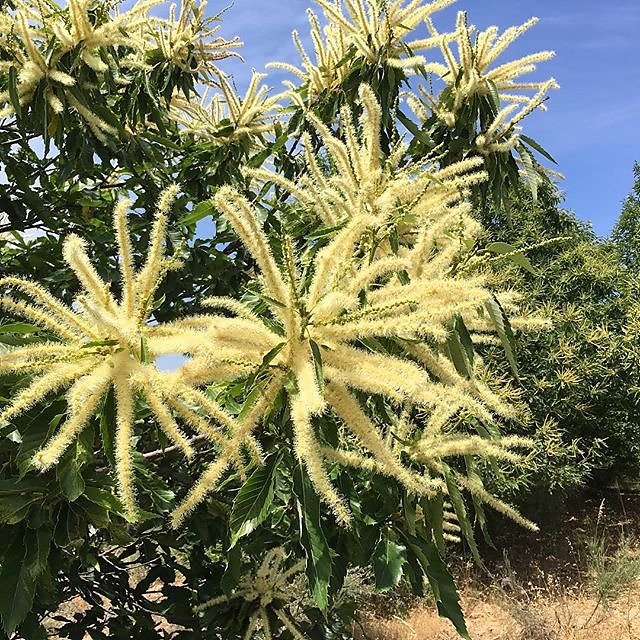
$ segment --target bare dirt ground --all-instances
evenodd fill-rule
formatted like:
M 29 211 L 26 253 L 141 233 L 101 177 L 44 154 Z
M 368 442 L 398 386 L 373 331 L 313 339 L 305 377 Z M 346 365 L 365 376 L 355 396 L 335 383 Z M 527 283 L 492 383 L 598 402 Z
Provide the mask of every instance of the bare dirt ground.
M 496 541 L 496 550 L 486 550 L 488 567 L 493 577 L 484 574 L 463 559 L 458 562 L 457 579 L 471 639 L 479 640 L 640 640 L 640 495 L 614 492 L 604 498 L 600 496 L 582 502 L 560 517 L 558 523 L 545 525 L 540 534 L 530 534 L 507 526 Z M 414 602 L 406 610 L 400 603 L 394 613 L 381 603 L 362 618 L 362 630 L 353 635 L 359 640 L 455 640 L 460 638 L 449 622 L 438 617 L 432 602 Z M 617 553 L 624 538 L 628 541 L 624 554 Z

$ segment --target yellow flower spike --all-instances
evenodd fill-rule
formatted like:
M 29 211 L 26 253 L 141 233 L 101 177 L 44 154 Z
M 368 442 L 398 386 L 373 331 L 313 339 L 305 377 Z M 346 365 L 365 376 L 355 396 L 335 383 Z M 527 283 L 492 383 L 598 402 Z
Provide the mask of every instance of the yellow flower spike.
M 216 83 L 222 91 L 209 99 L 207 90 L 198 105 L 178 94 L 172 97 L 171 113 L 180 126 L 182 135 L 191 134 L 201 139 L 205 139 L 218 145 L 227 145 L 238 141 L 249 140 L 252 147 L 257 147 L 261 136 L 272 131 L 280 96 L 267 96 L 268 89 L 266 85 L 259 86 L 260 81 L 267 76 L 254 71 L 248 88 L 243 98 L 238 96 L 224 76 L 220 76 Z M 231 126 L 231 132 L 222 134 L 222 130 L 228 131 Z
M 270 376 L 267 398 L 284 391 L 288 394 L 294 437 L 293 447 L 318 493 L 342 523 L 349 523 L 350 513 L 329 479 L 325 463 L 338 461 L 362 468 L 373 468 L 400 481 L 409 491 L 427 496 L 443 489 L 441 479 L 405 463 L 397 454 L 389 429 L 375 427 L 352 391 L 376 394 L 394 404 L 412 407 L 433 414 L 433 422 L 426 424 L 426 433 L 438 433 L 457 412 L 465 411 L 489 422 L 504 407 L 480 381 L 471 382 L 441 364 L 436 358 L 418 358 L 407 351 L 395 356 L 363 349 L 358 341 L 385 336 L 407 345 L 420 344 L 425 336 L 437 342 L 436 350 L 445 346 L 453 319 L 460 313 L 475 319 L 479 308 L 492 296 L 481 277 L 453 279 L 442 272 L 446 265 L 438 265 L 438 277 L 416 277 L 404 285 L 394 275 L 405 268 L 413 255 L 382 257 L 372 262 L 366 249 L 371 230 L 371 215 L 353 215 L 331 241 L 304 265 L 311 277 L 301 289 L 293 244 L 283 239 L 283 265 L 277 263 L 251 204 L 230 187 L 222 187 L 214 198 L 216 206 L 223 212 L 259 266 L 264 301 L 279 328 L 266 324 L 236 301 L 213 300 L 214 305 L 239 314 L 236 318 L 210 315 L 202 344 L 191 352 L 192 359 L 177 372 L 178 379 L 190 386 L 206 385 L 219 379 L 231 356 L 249 366 L 250 372 L 237 368 L 237 379 L 262 367 L 265 354 L 274 351 L 264 376 Z M 261 397 L 228 440 L 219 444 L 219 454 L 172 515 L 175 527 L 218 485 L 223 474 L 231 467 L 232 453 L 248 442 L 262 416 L 267 412 L 271 404 Z M 333 412 L 342 422 L 356 450 L 341 449 L 335 457 L 326 453 L 318 415 Z M 423 259 L 426 265 L 439 257 L 438 252 Z M 382 211 L 374 222 L 385 219 Z
M 293 31 L 292 36 L 294 44 L 302 60 L 302 69 L 285 62 L 272 62 L 267 64 L 267 68 L 276 68 L 290 72 L 308 85 L 309 97 L 313 98 L 318 96 L 325 90 L 333 91 L 337 89 L 349 72 L 349 65 L 342 63 L 349 52 L 349 42 L 342 30 L 334 24 L 328 24 L 322 30 L 317 16 L 311 9 L 307 10 L 310 27 L 310 33 L 316 59 L 315 63 L 311 60 L 304 47 L 297 31 Z M 286 83 L 290 87 L 289 96 L 295 100 L 297 96 L 294 86 Z
M 76 437 L 84 428 L 97 409 L 109 386 L 112 374 L 111 369 L 108 363 L 94 368 L 91 372 L 77 379 L 67 394 L 69 406 L 69 415 L 58 431 L 33 458 L 33 465 L 44 471 L 55 465 L 65 451 Z
M 441 246 L 448 234 L 457 240 L 460 235 L 459 229 L 465 229 L 465 238 L 471 237 L 478 227 L 470 215 L 470 207 L 464 200 L 467 189 L 488 179 L 480 157 L 466 159 L 441 169 L 437 167 L 437 157 L 426 159 L 417 165 L 408 165 L 402 161 L 407 147 L 400 142 L 393 146 L 386 158 L 381 152 L 381 108 L 370 86 L 362 85 L 359 90 L 359 100 L 363 109 L 360 134 L 354 129 L 352 111 L 346 107 L 342 109 L 341 122 L 345 135 L 343 141 L 311 113 L 307 117 L 322 139 L 330 170 L 322 169 L 314 154 L 311 138 L 304 134 L 306 172 L 295 183 L 273 172 L 263 169 L 245 169 L 246 174 L 261 181 L 274 183 L 288 191 L 308 216 L 320 219 L 325 226 L 332 227 L 359 216 L 365 217 L 379 239 L 377 257 L 390 253 L 389 236 L 395 232 L 402 246 L 411 247 L 420 243 L 425 234 L 435 227 L 439 228 L 438 239 Z M 414 256 L 408 261 L 410 269 L 419 269 L 421 264 Z
M 217 485 L 224 474 L 230 467 L 241 468 L 240 450 L 250 442 L 252 432 L 263 416 L 268 410 L 282 387 L 282 377 L 277 375 L 266 385 L 248 412 L 233 431 L 233 436 L 222 441 L 218 446 L 218 458 L 211 463 L 172 514 L 171 521 L 174 528 L 180 526 L 185 519 L 206 497 Z M 179 379 L 184 372 L 184 368 L 177 374 Z
M 272 66 L 289 71 L 308 83 L 309 90 L 312 96 L 318 96 L 324 89 L 335 90 L 346 76 L 350 65 L 345 65 L 344 61 L 351 48 L 355 49 L 355 56 L 374 64 L 381 60 L 391 66 L 409 70 L 416 65 L 425 63 L 423 56 L 407 55 L 407 48 L 415 52 L 432 48 L 438 44 L 436 38 L 405 40 L 411 33 L 434 13 L 452 4 L 455 0 L 438 0 L 426 4 L 421 0 L 390 0 L 384 3 L 370 0 L 315 0 L 323 12 L 328 25 L 321 31 L 317 17 L 312 11 L 308 12 L 315 57 L 315 63 L 309 56 L 302 45 L 298 34 L 294 32 L 293 39 L 302 59 L 302 69 L 286 63 L 272 63 Z
M 46 82 L 45 95 L 48 104 L 56 114 L 65 110 L 62 99 L 78 113 L 98 140 L 106 144 L 108 136 L 116 136 L 118 131 L 102 119 L 65 87 L 74 86 L 76 78 L 56 68 L 63 57 L 71 50 L 78 50 L 78 64 L 84 64 L 100 76 L 111 70 L 115 73 L 115 82 L 126 85 L 130 79 L 120 71 L 131 68 L 149 71 L 154 67 L 148 62 L 168 64 L 190 74 L 198 74 L 204 82 L 212 84 L 221 74 L 214 62 L 232 56 L 240 57 L 233 49 L 243 44 L 236 38 L 228 40 L 216 35 L 221 26 L 211 24 L 220 17 L 205 18 L 206 3 L 197 4 L 192 0 L 184 0 L 178 18 L 172 9 L 168 18 L 151 17 L 148 12 L 163 0 L 137 0 L 128 11 L 111 10 L 107 7 L 96 7 L 92 0 L 68 0 L 65 6 L 59 6 L 55 1 L 42 3 L 18 0 L 15 14 L 7 14 L 0 22 L 1 49 L 10 56 L 10 61 L 0 63 L 0 72 L 13 67 L 17 70 L 17 90 L 21 106 L 31 103 L 41 82 Z M 0 115 L 10 115 L 14 109 L 8 90 L 0 93 Z M 130 52 L 123 57 L 122 50 Z
M 115 206 L 114 229 L 118 241 L 122 291 L 122 298 L 118 301 L 91 264 L 85 243 L 76 236 L 67 237 L 63 251 L 65 259 L 82 285 L 82 292 L 76 300 L 77 311 L 68 308 L 37 284 L 15 277 L 0 278 L 0 287 L 8 287 L 31 299 L 32 303 L 1 297 L 0 304 L 10 313 L 23 316 L 58 336 L 62 340 L 15 348 L 0 356 L 0 373 L 25 371 L 36 374 L 31 384 L 12 399 L 0 412 L 0 421 L 13 419 L 50 394 L 69 387 L 67 395 L 68 415 L 55 434 L 34 456 L 33 465 L 43 470 L 55 465 L 68 447 L 98 411 L 109 388 L 114 387 L 116 404 L 115 451 L 118 492 L 130 520 L 135 520 L 136 514 L 132 442 L 135 414 L 135 396 L 139 391 L 144 395 L 157 421 L 169 438 L 188 455 L 193 454 L 193 446 L 174 419 L 172 411 L 191 429 L 215 441 L 214 428 L 203 420 L 194 420 L 181 403 L 190 402 L 189 411 L 202 410 L 231 431 L 240 431 L 231 418 L 212 400 L 181 383 L 176 385 L 175 376 L 160 373 L 152 361 L 159 355 L 175 352 L 181 338 L 194 345 L 198 328 L 204 333 L 196 318 L 194 327 L 187 330 L 185 324 L 158 325 L 149 323 L 150 302 L 169 263 L 164 254 L 165 233 L 171 205 L 180 189 L 176 184 L 163 192 L 159 198 L 146 261 L 138 273 L 135 268 L 126 222 L 127 200 Z M 246 436 L 237 442 L 236 451 L 250 444 Z
M 286 609 L 298 596 L 297 580 L 301 579 L 305 566 L 305 561 L 301 560 L 287 569 L 283 568 L 287 558 L 284 548 L 276 547 L 266 553 L 260 566 L 255 573 L 244 575 L 231 595 L 216 597 L 193 607 L 194 613 L 198 613 L 218 605 L 237 599 L 243 600 L 253 608 L 243 639 L 250 640 L 259 628 L 262 637 L 269 639 L 274 636 L 269 622 L 268 612 L 272 612 L 279 619 L 295 640 L 306 640 L 295 624 Z
M 555 53 L 551 51 L 544 51 L 524 56 L 513 61 L 491 68 L 496 59 L 519 37 L 537 22 L 538 18 L 532 18 L 521 26 L 508 28 L 499 38 L 497 27 L 490 27 L 484 31 L 477 32 L 474 26 L 468 26 L 466 13 L 461 11 L 457 14 L 456 30 L 454 34 L 440 34 L 431 22 L 427 21 L 432 39 L 436 37 L 446 64 L 432 63 L 428 65 L 430 71 L 437 73 L 446 82 L 453 97 L 453 104 L 446 107 L 434 99 L 422 86 L 418 89 L 426 102 L 450 127 L 454 126 L 457 115 L 465 101 L 476 95 L 489 95 L 496 91 L 500 100 L 508 104 L 507 110 L 501 111 L 490 129 L 482 133 L 480 149 L 487 153 L 494 151 L 510 149 L 516 143 L 515 139 L 509 141 L 509 146 L 504 142 L 498 147 L 492 147 L 496 139 L 507 133 L 513 134 L 517 123 L 536 108 L 541 108 L 550 90 L 559 88 L 554 78 L 544 81 L 522 82 L 519 78 L 536 70 L 536 64 L 551 59 Z M 418 117 L 425 121 L 427 113 L 417 100 L 413 99 L 408 102 Z M 511 90 L 522 91 L 536 91 L 534 96 L 511 94 Z M 456 43 L 458 51 L 457 60 L 450 46 L 452 42 Z

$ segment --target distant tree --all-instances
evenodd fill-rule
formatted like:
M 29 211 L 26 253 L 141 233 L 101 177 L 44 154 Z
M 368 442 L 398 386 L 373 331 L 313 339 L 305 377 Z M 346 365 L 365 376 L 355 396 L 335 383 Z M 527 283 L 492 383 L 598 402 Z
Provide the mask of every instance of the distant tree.
M 513 200 L 510 225 L 498 220 L 489 208 L 483 219 L 487 231 L 486 246 L 496 252 L 497 277 L 524 295 L 526 309 L 541 311 L 549 324 L 543 331 L 520 333 L 517 341 L 522 397 L 532 415 L 525 433 L 538 442 L 538 455 L 533 456 L 508 479 L 501 479 L 526 502 L 532 502 L 526 487 L 539 494 L 560 496 L 589 484 L 636 478 L 640 473 L 640 390 L 637 373 L 640 368 L 640 334 L 638 318 L 638 280 L 627 268 L 630 253 L 625 240 L 618 243 L 599 240 L 588 224 L 561 207 L 561 196 L 551 185 L 543 185 L 535 201 L 524 188 Z M 632 196 L 625 202 L 626 220 L 629 224 L 634 201 Z M 505 243 L 522 252 L 502 258 L 508 248 L 498 243 Z
M 611 234 L 611 239 L 616 245 L 620 253 L 622 264 L 636 270 L 640 269 L 640 163 L 635 162 L 633 169 L 635 181 L 631 192 L 623 202 L 621 213 Z

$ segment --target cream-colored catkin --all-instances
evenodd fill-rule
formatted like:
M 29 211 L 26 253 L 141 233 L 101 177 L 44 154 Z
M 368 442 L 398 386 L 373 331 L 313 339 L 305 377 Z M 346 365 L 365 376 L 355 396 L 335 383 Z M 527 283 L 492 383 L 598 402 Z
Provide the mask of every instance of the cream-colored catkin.
M 134 297 L 133 285 L 134 279 L 134 271 L 133 256 L 127 220 L 127 212 L 133 202 L 128 198 L 120 200 L 114 209 L 113 217 L 117 240 L 119 248 L 121 277 L 123 290 L 123 299 L 122 303 L 124 307 L 126 315 L 129 316 L 133 313 Z
M 127 366 L 119 366 L 114 375 L 113 382 L 116 406 L 116 424 L 114 450 L 117 474 L 118 493 L 128 517 L 132 521 L 137 520 L 137 507 L 135 493 L 135 483 L 132 453 L 133 424 L 135 412 L 132 391 L 128 377 L 130 373 Z
M 334 513 L 340 522 L 347 525 L 351 522 L 352 516 L 344 500 L 336 491 L 330 481 L 327 473 L 323 466 L 322 458 L 318 455 L 319 449 L 319 444 L 313 432 L 310 415 L 303 402 L 300 398 L 293 398 L 291 402 L 291 415 L 295 430 L 295 439 L 294 446 L 298 459 L 303 462 L 310 479 L 317 491 Z
M 57 367 L 55 370 L 36 379 L 27 387 L 18 393 L 0 413 L 0 423 L 11 420 L 29 409 L 44 399 L 48 395 L 56 392 L 68 386 L 75 380 L 91 371 L 96 366 L 95 362 L 88 362 L 74 362 Z
M 190 490 L 182 501 L 173 511 L 171 517 L 171 523 L 174 529 L 179 527 L 192 510 L 199 505 L 218 483 L 224 473 L 228 470 L 229 465 L 229 461 L 225 456 L 221 456 L 216 460 L 210 464 Z
M 148 306 L 155 291 L 163 265 L 165 239 L 170 209 L 180 190 L 180 185 L 172 184 L 162 192 L 158 200 L 155 219 L 150 236 L 150 242 L 145 263 L 142 269 L 135 279 L 137 314 L 140 319 L 146 314 Z
M 84 428 L 97 409 L 111 381 L 110 368 L 106 365 L 102 365 L 92 373 L 81 378 L 71 387 L 68 394 L 70 409 L 69 417 L 62 424 L 58 431 L 39 451 L 35 453 L 32 462 L 36 468 L 45 471 L 55 465 L 72 441 Z
M 194 450 L 185 434 L 184 434 L 167 408 L 159 391 L 154 388 L 153 382 L 146 379 L 139 375 L 136 375 L 133 380 L 134 385 L 142 390 L 160 426 L 170 440 L 182 450 L 183 454 L 187 457 L 193 456 Z

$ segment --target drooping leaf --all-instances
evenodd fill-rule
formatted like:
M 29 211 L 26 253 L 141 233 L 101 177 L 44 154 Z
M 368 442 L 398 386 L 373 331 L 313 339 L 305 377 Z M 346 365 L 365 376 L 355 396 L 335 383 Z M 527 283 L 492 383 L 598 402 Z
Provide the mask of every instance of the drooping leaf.
M 519 380 L 518 371 L 515 348 L 515 338 L 507 317 L 497 299 L 494 297 L 485 302 L 485 306 L 493 323 L 505 351 L 508 361 L 516 379 Z
M 404 546 L 398 544 L 390 538 L 388 529 L 384 529 L 382 534 L 372 556 L 376 587 L 379 591 L 385 591 L 398 585 L 403 573 L 403 566 L 406 561 L 406 550 Z
M 280 460 L 280 456 L 272 456 L 252 474 L 242 486 L 234 502 L 230 517 L 229 525 L 231 533 L 230 547 L 232 549 L 240 538 L 250 533 L 266 519 L 273 500 L 277 470 Z
M 317 606 L 324 612 L 328 606 L 328 589 L 332 573 L 331 552 L 321 525 L 320 516 L 320 501 L 302 464 L 299 464 L 294 473 L 294 491 L 297 498 L 300 538 L 307 560 L 306 573 L 312 595 Z
M 319 346 L 313 339 L 309 341 L 314 361 L 314 365 L 317 383 L 318 383 L 318 387 L 321 393 L 324 391 L 324 378 L 323 369 L 322 358 Z
M 447 467 L 444 473 L 448 491 L 448 496 L 454 509 L 462 534 L 471 551 L 474 558 L 480 567 L 485 567 L 479 553 L 473 532 L 473 528 L 461 493 L 451 471 Z
M 520 134 L 520 140 L 535 150 L 549 160 L 555 164 L 557 164 L 556 160 L 538 143 L 534 140 L 526 135 Z
M 5 633 L 11 635 L 19 624 L 24 620 L 31 609 L 38 577 L 46 568 L 52 534 L 51 529 L 47 528 L 32 530 L 27 528 L 23 532 L 18 530 L 4 557 L 0 574 L 0 615 Z
M 436 600 L 439 615 L 448 619 L 452 622 L 460 636 L 466 640 L 471 640 L 460 604 L 460 600 L 454 580 L 443 561 L 435 544 L 430 542 L 423 545 L 423 550 L 428 562 L 425 571 Z

